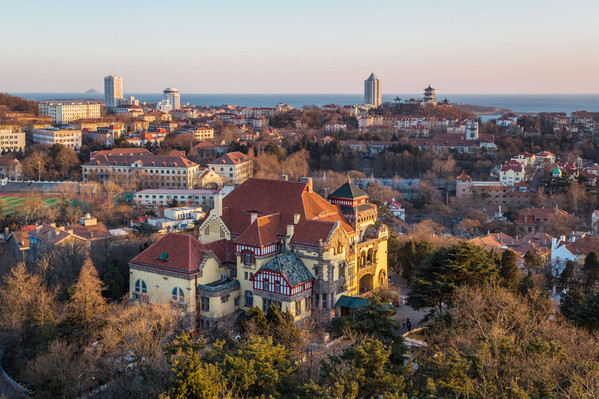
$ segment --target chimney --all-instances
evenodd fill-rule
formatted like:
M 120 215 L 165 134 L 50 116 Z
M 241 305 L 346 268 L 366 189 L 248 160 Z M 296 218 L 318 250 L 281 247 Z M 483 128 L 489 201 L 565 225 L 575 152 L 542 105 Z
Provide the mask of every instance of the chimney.
M 566 237 L 565 235 L 561 235 L 560 237 L 560 241 L 564 242 L 566 241 Z
M 255 222 L 258 216 L 258 214 L 256 213 L 251 213 L 251 222 L 250 222 L 251 224 Z
M 284 174 L 282 174 L 281 176 L 280 174 L 280 179 L 284 181 L 288 181 L 288 175 Z
M 294 234 L 294 225 L 287 225 L 287 233 L 286 237 L 285 242 L 286 249 L 290 249 L 290 241 Z
M 300 220 L 301 216 L 300 214 L 294 214 L 294 224 L 298 224 Z
M 313 192 L 313 182 L 311 177 L 300 177 L 300 182 L 302 182 L 307 183 L 308 187 L 308 192 Z
M 217 216 L 221 217 L 222 215 L 222 196 L 219 194 L 214 197 L 214 212 L 216 215 Z

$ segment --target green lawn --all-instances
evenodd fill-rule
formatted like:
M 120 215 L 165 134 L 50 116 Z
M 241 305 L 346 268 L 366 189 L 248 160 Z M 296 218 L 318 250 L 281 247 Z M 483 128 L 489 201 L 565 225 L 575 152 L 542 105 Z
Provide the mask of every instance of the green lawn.
M 2 214 L 5 215 L 12 214 L 16 207 L 18 209 L 19 204 L 23 201 L 25 197 L 0 196 L 0 209 L 2 209 Z M 54 206 L 58 203 L 56 198 L 42 198 L 45 203 L 49 206 Z

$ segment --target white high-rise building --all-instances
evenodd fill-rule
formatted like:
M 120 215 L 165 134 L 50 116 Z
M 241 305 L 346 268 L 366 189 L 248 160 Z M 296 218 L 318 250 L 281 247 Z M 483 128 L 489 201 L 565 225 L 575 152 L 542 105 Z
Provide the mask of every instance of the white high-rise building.
M 109 75 L 104 78 L 105 105 L 105 106 L 111 109 L 119 105 L 119 101 L 123 98 L 123 79 L 114 75 Z
M 371 105 L 377 107 L 382 104 L 382 100 L 381 81 L 372 73 L 369 77 L 364 83 L 364 105 Z
M 165 102 L 168 101 L 172 107 L 173 111 L 174 110 L 180 109 L 181 105 L 180 104 L 180 96 L 179 91 L 175 88 L 168 88 L 164 90 L 164 98 Z

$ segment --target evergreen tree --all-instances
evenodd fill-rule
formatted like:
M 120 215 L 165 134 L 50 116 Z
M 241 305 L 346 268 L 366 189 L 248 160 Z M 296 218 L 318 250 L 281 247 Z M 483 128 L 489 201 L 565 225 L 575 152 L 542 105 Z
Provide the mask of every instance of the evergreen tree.
M 573 261 L 569 260 L 568 260 L 565 265 L 564 269 L 561 274 L 560 277 L 560 282 L 564 284 L 566 284 L 571 280 L 574 275 L 574 271 L 575 265 Z
M 537 270 L 541 267 L 542 263 L 542 261 L 540 257 L 534 253 L 530 251 L 529 251 L 524 255 L 524 260 L 525 266 L 528 271 L 533 270 Z
M 110 265 L 108 269 L 102 277 L 102 279 L 106 287 L 104 294 L 107 298 L 114 300 L 120 300 L 124 295 L 127 291 L 128 285 L 125 277 L 118 267 L 116 260 L 113 260 Z
M 80 272 L 78 280 L 72 289 L 72 293 L 69 306 L 69 318 L 73 324 L 82 329 L 84 334 L 88 335 L 94 331 L 100 324 L 107 311 L 107 306 L 106 301 L 102 294 L 105 289 L 104 285 L 100 279 L 91 259 L 86 258 Z
M 534 276 L 532 271 L 529 271 L 526 277 L 523 278 L 520 282 L 518 286 L 518 292 L 523 295 L 527 294 L 530 290 L 533 290 L 537 288 L 537 283 Z
M 494 279 L 497 275 L 497 270 L 491 254 L 479 247 L 461 240 L 457 244 L 437 250 L 430 255 L 415 275 L 412 290 L 408 296 L 408 304 L 417 309 L 429 307 L 435 307 L 439 314 L 443 314 L 443 304 L 451 303 L 451 298 L 455 288 L 464 285 L 470 285 L 479 286 Z
M 506 288 L 511 291 L 513 291 L 516 289 L 518 282 L 518 268 L 516 262 L 517 257 L 515 252 L 508 249 L 502 253 L 501 258 L 501 263 L 499 271 L 499 275 L 502 286 Z
M 396 332 L 401 328 L 401 324 L 392 318 L 396 311 L 386 303 L 381 295 L 374 294 L 367 299 L 368 303 L 365 307 L 357 310 L 355 320 L 349 324 L 350 328 L 365 334 L 387 342 L 400 338 Z
M 402 269 L 402 277 L 411 282 L 415 270 L 419 268 L 428 255 L 435 250 L 435 245 L 425 240 L 409 240 L 399 252 L 399 256 L 398 257 L 401 263 Z
M 586 284 L 588 289 L 591 289 L 594 284 L 599 280 L 599 258 L 596 252 L 590 252 L 585 258 L 584 264 L 582 269 L 585 276 Z

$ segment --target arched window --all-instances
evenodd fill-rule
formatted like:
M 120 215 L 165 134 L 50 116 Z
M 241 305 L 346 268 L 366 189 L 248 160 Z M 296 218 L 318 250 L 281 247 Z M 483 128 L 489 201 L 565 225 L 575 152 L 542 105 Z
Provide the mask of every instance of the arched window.
M 135 283 L 135 287 L 133 297 L 137 300 L 147 300 L 147 286 L 144 280 L 138 279 Z
M 172 291 L 172 304 L 174 308 L 184 308 L 185 306 L 185 298 L 184 293 L 182 289 L 178 287 L 174 287 Z
M 245 291 L 245 306 L 251 307 L 252 305 L 253 307 L 253 292 L 249 290 Z

